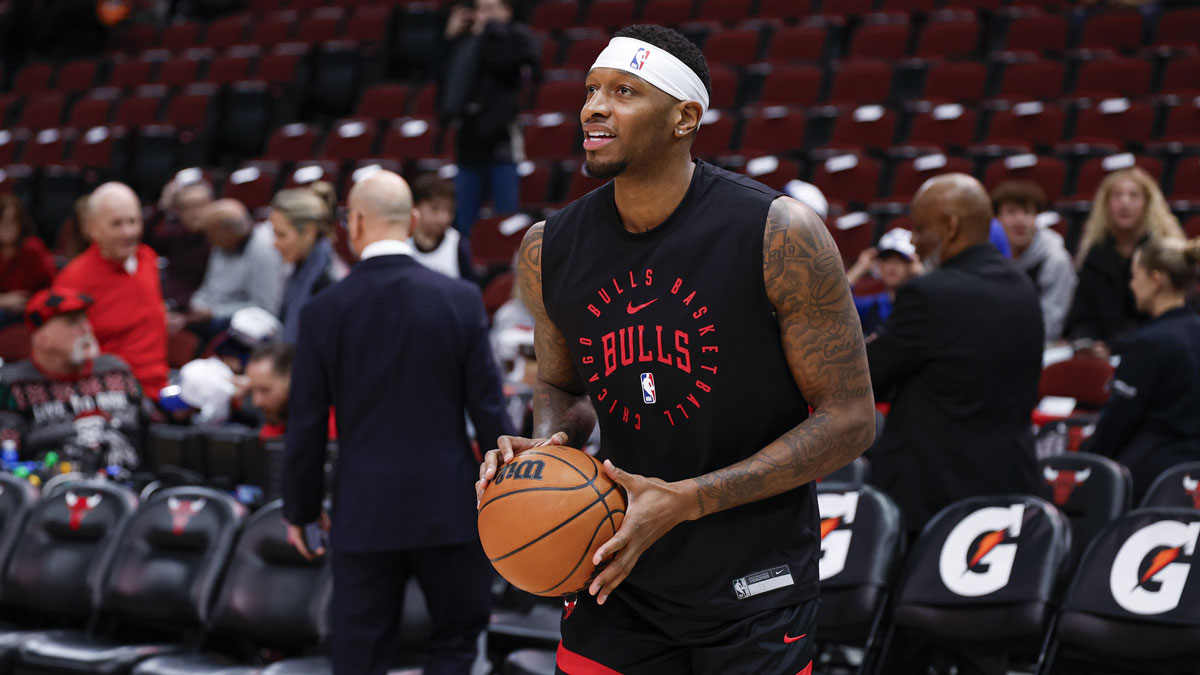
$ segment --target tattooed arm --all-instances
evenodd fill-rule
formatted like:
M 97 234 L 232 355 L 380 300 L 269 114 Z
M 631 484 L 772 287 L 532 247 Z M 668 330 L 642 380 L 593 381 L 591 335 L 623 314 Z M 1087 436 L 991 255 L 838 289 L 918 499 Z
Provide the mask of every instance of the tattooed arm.
M 629 474 L 605 461 L 605 471 L 626 489 L 630 504 L 620 530 L 597 551 L 593 563 L 611 560 L 588 589 L 602 605 L 610 593 L 625 579 L 643 552 L 678 523 L 782 493 L 825 475 L 851 461 L 867 448 L 874 435 L 874 403 L 860 323 L 836 246 L 823 223 L 812 211 L 789 198 L 778 198 L 770 208 L 764 236 L 763 274 L 768 295 L 777 313 L 783 350 L 795 381 L 814 410 L 809 418 L 746 460 L 696 478 L 669 483 L 659 479 Z
M 497 440 L 497 449 L 487 452 L 480 468 L 480 480 L 475 484 L 478 498 L 498 466 L 511 460 L 517 454 L 530 448 L 552 443 L 580 447 L 586 442 L 596 423 L 595 411 L 572 361 L 565 338 L 547 315 L 542 296 L 542 248 L 545 223 L 540 222 L 530 227 L 523 240 L 518 257 L 517 282 L 519 295 L 535 321 L 535 349 L 539 376 L 533 387 L 534 439 L 503 436 Z
M 824 476 L 852 461 L 868 447 L 874 436 L 874 402 L 861 327 L 839 253 L 826 227 L 813 212 L 788 198 L 778 198 L 770 208 L 764 238 L 764 279 L 769 297 L 777 312 L 783 348 L 795 381 L 814 411 L 810 417 L 762 450 L 744 461 L 694 479 L 698 488 L 696 517 L 772 496 Z

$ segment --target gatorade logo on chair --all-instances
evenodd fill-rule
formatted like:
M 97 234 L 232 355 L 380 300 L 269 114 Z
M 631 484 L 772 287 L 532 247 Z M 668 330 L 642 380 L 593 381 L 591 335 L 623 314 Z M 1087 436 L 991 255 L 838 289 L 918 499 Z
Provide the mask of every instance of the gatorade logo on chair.
M 821 523 L 821 557 L 819 561 L 819 580 L 825 581 L 841 573 L 845 567 L 852 537 L 853 529 L 841 526 L 853 524 L 855 520 L 859 498 L 859 492 L 854 491 L 843 493 L 818 493 L 818 500 Z
M 1009 582 L 1018 547 L 1025 507 L 1021 504 L 1014 504 L 1008 507 L 989 507 L 978 510 L 966 517 L 955 526 L 943 545 L 939 562 L 940 579 L 950 591 L 965 597 L 979 597 L 998 591 L 1006 586 Z
M 1141 615 L 1161 614 L 1175 609 L 1179 604 L 1192 565 L 1189 559 L 1194 555 L 1197 540 L 1200 535 L 1200 522 L 1186 523 L 1168 520 L 1156 522 L 1133 533 L 1121 547 L 1114 559 L 1110 574 L 1110 589 L 1114 599 L 1124 610 Z

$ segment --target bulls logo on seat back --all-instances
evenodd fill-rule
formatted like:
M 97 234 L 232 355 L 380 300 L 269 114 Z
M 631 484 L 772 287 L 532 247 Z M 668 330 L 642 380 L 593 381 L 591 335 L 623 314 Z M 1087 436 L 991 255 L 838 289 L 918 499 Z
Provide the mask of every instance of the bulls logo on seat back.
M 1039 460 L 1039 486 L 1036 494 L 1054 504 L 1070 520 L 1072 532 L 1072 545 L 1068 565 L 1073 569 L 1086 547 L 1100 530 L 1129 509 L 1132 489 L 1132 480 L 1128 470 L 1122 465 L 1108 458 L 1088 453 L 1067 453 Z
M 1064 599 L 1055 638 L 1059 645 L 1059 660 L 1108 665 L 1115 669 L 1135 668 L 1142 672 L 1174 672 L 1177 668 L 1193 672 L 1200 661 L 1200 562 L 1197 547 L 1200 542 L 1200 510 L 1161 507 L 1134 510 L 1103 529 L 1086 553 Z
M 332 590 L 331 576 L 326 555 L 311 562 L 304 559 L 288 541 L 281 502 L 276 502 L 262 508 L 247 520 L 226 573 L 213 614 L 214 628 L 222 632 L 251 639 L 257 644 L 284 649 L 320 643 L 328 636 L 327 610 Z
M 982 643 L 1010 646 L 1015 650 L 1036 645 L 1042 637 L 1052 591 L 1071 545 L 1068 520 L 1053 506 L 1035 495 L 1007 495 L 964 499 L 943 509 L 925 527 L 908 558 L 898 593 L 894 619 L 897 625 L 918 631 L 936 641 Z
M 1160 474 L 1151 485 L 1141 502 L 1140 507 L 1175 507 L 1200 509 L 1200 462 L 1189 462 L 1174 466 Z
M 872 486 L 825 482 L 818 487 L 818 501 L 821 519 L 821 554 L 819 569 L 822 595 L 818 618 L 822 641 L 841 644 L 864 644 L 890 583 L 891 568 L 899 553 L 901 526 L 899 509 L 889 497 Z
M 43 617 L 72 618 L 78 623 L 93 610 L 92 596 L 103 567 L 116 543 L 123 520 L 136 508 L 136 498 L 129 490 L 111 483 L 98 481 L 81 481 L 41 499 L 31 507 L 27 523 L 15 545 L 0 588 L 0 601 L 7 605 L 17 605 Z

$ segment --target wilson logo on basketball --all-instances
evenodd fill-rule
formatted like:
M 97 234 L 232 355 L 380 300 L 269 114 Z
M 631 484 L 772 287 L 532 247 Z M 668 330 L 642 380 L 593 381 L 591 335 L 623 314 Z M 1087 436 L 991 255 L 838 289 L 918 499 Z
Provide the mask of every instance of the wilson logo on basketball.
M 711 393 L 718 369 L 717 329 L 709 314 L 709 309 L 680 276 L 667 284 L 656 283 L 653 269 L 647 268 L 640 272 L 631 271 L 615 277 L 596 292 L 596 301 L 587 305 L 586 311 L 596 318 L 608 318 L 628 324 L 595 336 L 579 338 L 581 370 L 587 379 L 598 411 L 609 413 L 639 431 L 653 419 L 659 419 L 672 427 L 686 422 Z
M 542 476 L 544 468 L 544 462 L 540 460 L 528 460 L 524 461 L 519 461 L 502 467 L 497 473 L 492 482 L 499 484 L 507 480 L 542 480 Z

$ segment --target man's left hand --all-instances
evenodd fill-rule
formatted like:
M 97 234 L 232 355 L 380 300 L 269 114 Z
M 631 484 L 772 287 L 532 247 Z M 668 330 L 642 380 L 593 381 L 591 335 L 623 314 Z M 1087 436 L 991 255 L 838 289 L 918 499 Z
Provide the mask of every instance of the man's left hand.
M 311 561 L 325 554 L 325 549 L 321 548 L 316 551 L 310 552 L 306 544 L 306 539 L 304 531 L 305 526 L 293 524 L 285 520 L 285 524 L 287 529 L 287 541 L 307 560 Z M 330 531 L 331 523 L 328 513 L 322 512 L 317 522 L 321 530 L 327 533 Z
M 590 584 L 589 592 L 596 597 L 598 604 L 604 604 L 610 594 L 624 581 L 644 552 L 654 543 L 679 523 L 700 516 L 691 480 L 672 483 L 622 471 L 606 459 L 603 469 L 611 479 L 625 489 L 628 503 L 623 522 L 615 535 L 598 549 L 592 563 L 598 566 L 605 560 L 610 561 Z

